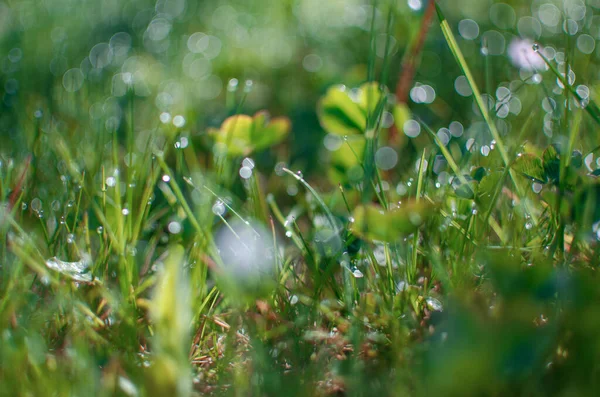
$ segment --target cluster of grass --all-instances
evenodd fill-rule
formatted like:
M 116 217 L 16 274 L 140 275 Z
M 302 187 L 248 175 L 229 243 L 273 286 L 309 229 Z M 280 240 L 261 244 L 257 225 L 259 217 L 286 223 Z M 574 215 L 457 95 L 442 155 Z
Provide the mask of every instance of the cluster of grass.
M 437 7 L 409 0 L 410 9 L 423 6 L 424 14 L 411 15 L 405 2 L 380 1 L 369 7 L 348 1 L 369 20 L 355 35 L 357 43 L 338 43 L 367 48 L 361 63 L 340 82 L 323 72 L 304 81 L 313 92 L 290 95 L 293 65 L 286 67 L 283 47 L 261 49 L 269 73 L 243 68 L 242 62 L 258 62 L 255 53 L 241 51 L 240 59 L 215 60 L 223 41 L 197 32 L 189 10 L 202 13 L 211 7 L 182 1 L 134 2 L 122 9 L 116 2 L 87 6 L 89 13 L 56 27 L 79 3 L 68 1 L 44 6 L 46 25 L 34 26 L 27 2 L 0 6 L 2 21 L 13 17 L 16 28 L 0 30 L 7 56 L 2 67 L 4 90 L 0 145 L 0 395 L 103 395 L 146 396 L 183 395 L 596 395 L 600 367 L 600 289 L 597 268 L 600 263 L 600 162 L 596 162 L 600 111 L 594 99 L 597 56 L 579 53 L 569 20 L 553 40 L 561 55 L 543 50 L 550 42 L 532 47 L 521 75 L 511 82 L 496 81 L 508 58 L 488 56 L 486 39 L 480 52 L 461 40 L 443 13 L 453 7 L 448 1 Z M 469 92 L 459 98 L 445 74 L 436 73 L 437 98 L 424 88 L 404 94 L 402 81 L 421 77 L 418 64 L 434 57 L 424 48 L 435 48 Z M 109 43 L 96 44 L 78 68 L 59 67 L 84 44 L 69 36 L 81 31 L 95 12 L 105 25 L 93 33 Z M 269 14 L 261 2 L 249 2 L 265 15 L 256 21 L 279 26 L 285 23 L 287 5 L 300 20 L 314 2 L 282 2 Z M 234 9 L 223 2 L 211 21 L 216 27 Z M 216 91 L 218 76 L 209 73 L 210 62 L 224 77 L 241 73 Z M 598 2 L 590 1 L 581 28 L 589 29 Z M 43 50 L 43 33 L 49 33 L 60 56 Z M 314 70 L 325 57 L 304 56 L 304 68 Z M 518 98 L 518 111 L 501 115 L 511 104 L 507 98 Z M 409 39 L 397 38 L 404 28 L 412 32 Z M 590 80 L 575 86 L 575 74 Z

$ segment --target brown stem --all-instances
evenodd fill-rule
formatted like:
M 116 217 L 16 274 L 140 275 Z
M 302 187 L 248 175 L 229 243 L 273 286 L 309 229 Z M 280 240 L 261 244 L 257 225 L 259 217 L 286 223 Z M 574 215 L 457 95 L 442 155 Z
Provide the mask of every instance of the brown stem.
M 409 90 L 412 84 L 416 70 L 417 60 L 423 48 L 427 34 L 431 24 L 435 9 L 435 0 L 430 0 L 423 16 L 419 32 L 417 37 L 410 50 L 404 58 L 402 65 L 400 76 L 397 83 L 395 93 L 397 103 L 407 103 Z M 390 130 L 390 139 L 393 139 L 398 133 L 395 123 Z
M 8 207 L 9 211 L 13 208 L 19 196 L 19 193 L 22 187 L 28 170 L 31 162 L 32 157 L 33 156 L 29 155 L 26 160 L 25 166 L 23 171 L 16 185 L 9 198 L 9 202 Z

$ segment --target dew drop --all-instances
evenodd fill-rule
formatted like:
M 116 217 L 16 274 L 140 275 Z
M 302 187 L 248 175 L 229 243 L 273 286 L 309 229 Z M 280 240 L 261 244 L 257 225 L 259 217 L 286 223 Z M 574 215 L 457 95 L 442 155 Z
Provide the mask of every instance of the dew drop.
M 219 216 L 223 216 L 225 213 L 226 209 L 222 201 L 218 200 L 217 200 L 212 207 L 212 211 L 215 215 Z
M 159 118 L 162 123 L 165 124 L 171 121 L 171 114 L 167 112 L 164 112 L 160 114 Z
M 227 90 L 231 92 L 233 92 L 237 90 L 238 84 L 238 79 L 234 78 L 233 78 L 229 80 Z
M 537 182 L 534 182 L 532 185 L 532 189 L 534 193 L 539 194 L 541 191 L 543 187 L 543 185 Z
M 185 118 L 181 115 L 178 115 L 174 117 L 172 122 L 175 127 L 180 128 L 184 126 L 186 122 Z
M 34 198 L 31 202 L 31 209 L 36 212 L 37 212 L 41 211 L 42 207 L 42 201 L 38 198 Z
M 182 228 L 181 224 L 179 222 L 173 221 L 169 223 L 167 228 L 170 234 L 178 234 L 181 232 Z
M 242 166 L 250 168 L 251 170 L 254 169 L 255 165 L 254 161 L 250 158 L 246 157 L 248 158 L 244 158 L 244 159 L 242 162 Z
M 252 175 L 252 170 L 250 167 L 244 166 L 240 169 L 239 173 L 240 177 L 244 179 L 249 179 Z

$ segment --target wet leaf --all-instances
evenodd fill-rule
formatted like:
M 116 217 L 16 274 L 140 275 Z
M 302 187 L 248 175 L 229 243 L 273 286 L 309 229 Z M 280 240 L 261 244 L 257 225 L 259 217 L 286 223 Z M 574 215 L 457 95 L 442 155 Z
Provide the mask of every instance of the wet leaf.
M 427 308 L 432 311 L 439 311 L 439 312 L 443 311 L 443 306 L 441 302 L 437 299 L 432 297 L 428 297 L 426 300 Z
M 67 277 L 79 282 L 93 282 L 93 277 L 91 273 L 88 269 L 90 265 L 89 259 L 85 258 L 79 261 L 71 262 L 63 261 L 55 257 L 46 260 L 45 264 L 48 268 L 58 272 Z
M 487 173 L 485 168 L 483 167 L 477 167 L 471 174 L 472 178 L 479 182 L 485 177 Z
M 516 159 L 512 167 L 516 171 L 529 178 L 535 179 L 541 183 L 546 183 L 547 179 L 543 164 L 541 159 L 535 155 L 530 153 L 524 153 Z
M 480 182 L 478 186 L 477 195 L 477 202 L 485 208 L 488 208 L 491 201 L 497 189 L 501 189 L 503 188 L 498 186 L 503 176 L 503 172 L 493 172 L 483 177 Z
M 432 205 L 422 202 L 410 201 L 412 202 L 403 203 L 401 207 L 390 211 L 384 211 L 381 207 L 374 205 L 365 205 L 357 207 L 353 212 L 354 223 L 352 223 L 351 228 L 352 232 L 361 237 L 371 240 L 390 242 L 396 241 L 402 237 L 413 232 L 426 221 L 432 213 Z
M 543 161 L 544 171 L 546 175 L 549 179 L 555 180 L 559 180 L 560 170 L 560 158 L 558 152 L 554 146 L 548 146 L 543 153 L 542 157 Z
M 461 198 L 470 199 L 474 198 L 475 193 L 477 184 L 477 181 L 469 175 L 464 175 L 465 184 L 460 178 L 456 177 L 452 180 L 452 186 L 456 195 Z

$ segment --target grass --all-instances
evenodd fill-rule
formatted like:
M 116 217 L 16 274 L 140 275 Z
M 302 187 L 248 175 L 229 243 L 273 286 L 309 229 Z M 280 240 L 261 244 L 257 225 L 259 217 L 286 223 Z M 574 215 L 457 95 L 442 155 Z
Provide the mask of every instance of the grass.
M 436 3 L 439 22 L 427 27 L 433 6 L 422 15 L 392 1 L 323 6 L 322 14 L 352 9 L 366 20 L 336 32 L 312 12 L 311 0 L 273 4 L 234 2 L 228 5 L 190 4 L 184 9 L 138 0 L 128 8 L 114 4 L 81 6 L 81 15 L 66 21 L 75 3 L 60 1 L 29 14 L 23 3 L 0 6 L 17 16 L 0 35 L 0 46 L 7 55 L 0 80 L 4 86 L 0 134 L 0 395 L 122 395 L 127 396 L 262 395 L 597 395 L 600 352 L 600 290 L 598 286 L 600 201 L 598 149 L 597 56 L 565 32 L 548 29 L 525 67 L 517 68 L 505 54 L 481 55 L 479 43 L 456 27 L 464 12 L 449 1 Z M 273 27 L 268 36 L 286 41 L 291 29 L 306 35 L 308 55 L 286 42 L 238 43 L 248 25 Z M 481 13 L 478 28 L 498 33 Z M 503 4 L 521 17 L 531 10 Z M 226 35 L 235 14 L 237 36 Z M 459 75 L 464 75 L 468 88 L 457 89 Z M 507 28 L 502 36 L 511 41 L 515 32 Z M 38 26 L 28 22 L 31 14 L 41 18 Z M 56 72 L 67 60 L 75 66 Z

